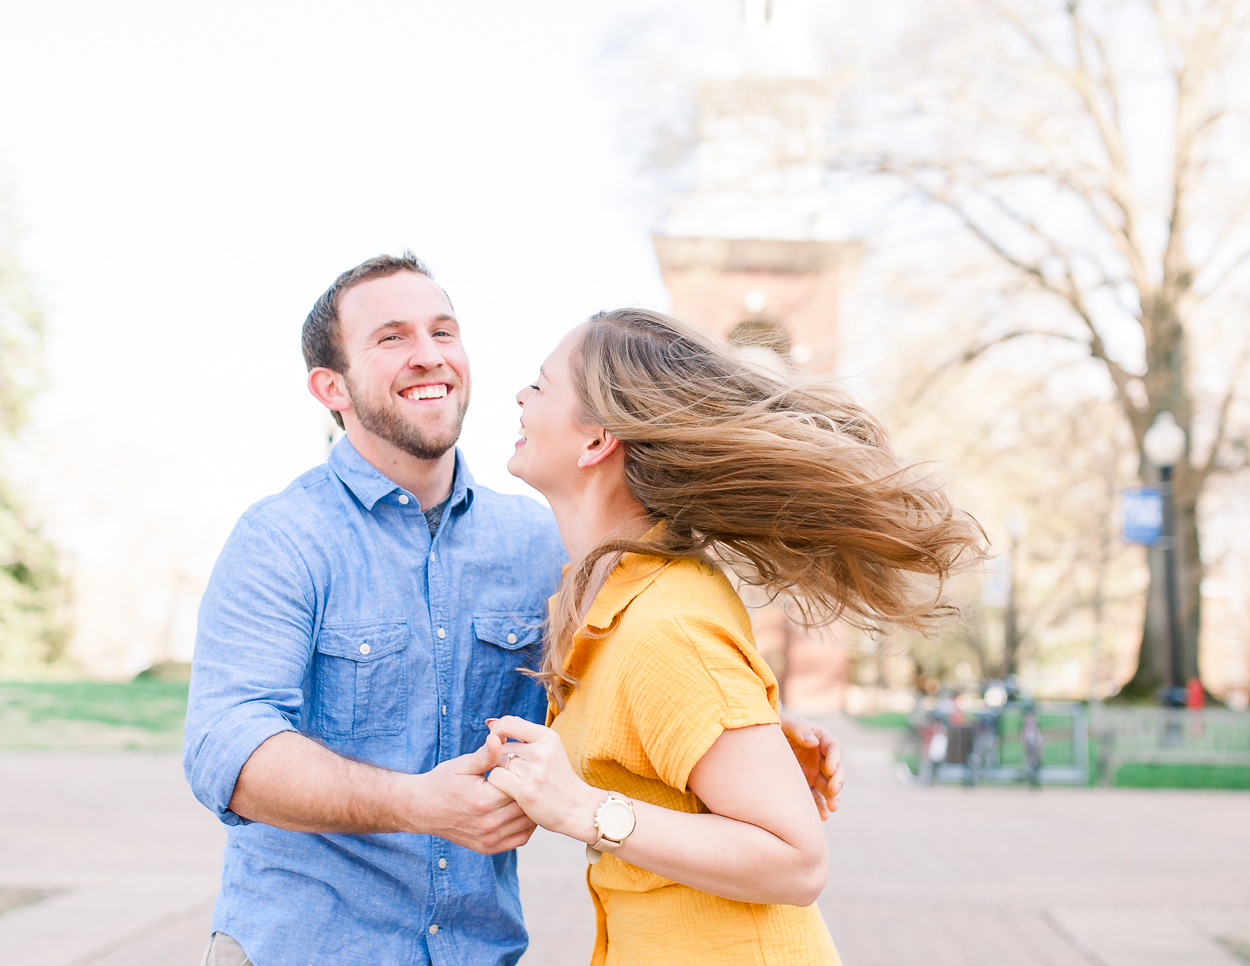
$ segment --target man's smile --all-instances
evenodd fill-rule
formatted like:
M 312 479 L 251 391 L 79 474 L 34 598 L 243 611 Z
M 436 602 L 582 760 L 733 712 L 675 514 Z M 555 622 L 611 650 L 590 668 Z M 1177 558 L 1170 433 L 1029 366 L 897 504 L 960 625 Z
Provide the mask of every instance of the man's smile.
M 431 399 L 438 399 L 446 397 L 452 388 L 449 384 L 439 382 L 408 387 L 400 391 L 399 396 L 412 401 Z

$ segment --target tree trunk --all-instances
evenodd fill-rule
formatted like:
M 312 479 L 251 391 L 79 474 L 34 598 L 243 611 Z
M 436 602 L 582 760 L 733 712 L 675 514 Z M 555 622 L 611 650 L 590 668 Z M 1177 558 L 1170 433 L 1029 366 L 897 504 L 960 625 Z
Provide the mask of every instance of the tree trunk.
M 1198 523 L 1198 487 L 1195 473 L 1186 465 L 1178 475 L 1176 507 L 1177 534 L 1176 539 L 1182 638 L 1180 679 L 1182 683 L 1199 676 L 1199 643 L 1201 624 L 1201 586 L 1203 571 Z
M 1180 610 L 1181 646 L 1180 673 L 1176 683 L 1183 684 L 1190 678 L 1198 675 L 1202 569 L 1197 521 L 1198 484 L 1197 475 L 1184 460 L 1175 468 L 1173 479 L 1173 509 L 1175 532 L 1174 537 Z M 1173 684 L 1170 651 L 1170 638 L 1163 547 L 1148 550 L 1150 581 L 1137 671 L 1120 692 L 1127 698 L 1155 698 L 1161 689 Z M 1158 472 L 1150 468 L 1151 482 L 1157 482 Z
M 1147 553 L 1150 576 L 1137 668 L 1131 679 L 1120 689 L 1119 696 L 1131 699 L 1153 699 L 1160 690 L 1167 685 L 1169 676 L 1167 607 L 1164 588 L 1162 555 L 1158 548 L 1149 548 Z
M 1183 318 L 1184 307 L 1190 303 L 1194 273 L 1177 241 L 1180 224 L 1172 224 L 1162 283 L 1153 293 L 1140 292 L 1143 310 L 1141 321 L 1146 343 L 1147 370 L 1142 379 L 1151 406 L 1147 412 L 1135 413 L 1124 400 L 1130 422 L 1136 421 L 1139 447 L 1149 427 L 1161 412 L 1170 412 L 1186 435 L 1186 450 L 1171 471 L 1172 554 L 1175 560 L 1180 632 L 1180 667 L 1172 668 L 1169 617 L 1163 548 L 1153 548 L 1150 553 L 1150 586 L 1137 671 L 1121 692 L 1131 698 L 1155 697 L 1162 686 L 1181 685 L 1198 673 L 1198 643 L 1201 619 L 1200 588 L 1202 575 L 1197 510 L 1204 475 L 1194 470 L 1189 458 L 1193 437 L 1194 401 L 1186 366 L 1186 334 Z M 1148 462 L 1143 452 L 1139 466 L 1140 479 L 1154 483 L 1160 482 L 1159 470 Z

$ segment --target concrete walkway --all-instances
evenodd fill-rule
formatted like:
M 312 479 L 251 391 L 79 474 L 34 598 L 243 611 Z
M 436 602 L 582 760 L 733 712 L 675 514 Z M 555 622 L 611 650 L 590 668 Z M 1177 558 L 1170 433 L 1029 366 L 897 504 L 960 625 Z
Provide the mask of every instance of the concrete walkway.
M 163 966 L 177 962 L 195 966 L 206 942 L 207 917 L 216 888 L 225 833 L 214 818 L 195 801 L 182 778 L 178 757 L 169 753 L 8 753 L 0 755 L 0 893 L 31 892 L 48 896 L 0 915 L 0 962 L 8 966 Z
M 827 824 L 833 868 L 820 904 L 847 966 L 1129 966 L 1228 966 L 1244 962 L 1233 950 L 1250 950 L 1250 794 L 1078 789 L 907 789 L 893 777 L 890 758 L 892 735 L 837 718 L 829 722 L 847 747 L 849 783 L 840 812 Z M 149 753 L 10 753 L 0 754 L 0 964 L 7 966 L 196 966 L 205 943 L 225 833 L 185 788 L 176 755 Z M 523 966 L 585 966 L 594 930 L 580 844 L 540 831 L 520 855 L 523 900 L 533 940 Z
M 828 825 L 832 868 L 821 906 L 847 966 L 943 966 L 1134 966 L 1241 963 L 1232 948 L 1250 949 L 1250 793 L 1070 788 L 905 788 L 893 777 L 890 761 L 893 736 L 842 720 L 829 723 L 846 746 L 848 782 L 842 807 Z

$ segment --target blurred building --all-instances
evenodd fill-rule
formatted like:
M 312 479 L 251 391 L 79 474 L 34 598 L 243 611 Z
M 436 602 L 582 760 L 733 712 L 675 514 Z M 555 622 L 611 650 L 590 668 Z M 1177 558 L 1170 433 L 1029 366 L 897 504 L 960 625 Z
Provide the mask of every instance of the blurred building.
M 654 244 L 674 314 L 727 338 L 764 365 L 831 371 L 836 363 L 839 301 L 851 284 L 859 248 L 846 240 L 837 206 L 826 185 L 825 142 L 831 109 L 829 85 L 812 50 L 804 0 L 745 0 L 735 41 L 711 59 L 700 84 L 697 180 L 692 190 L 675 203 Z M 811 710 L 840 709 L 848 674 L 848 650 L 837 645 L 835 630 L 818 640 L 791 626 L 778 606 L 762 606 L 751 609 L 758 646 L 777 672 L 788 706 Z

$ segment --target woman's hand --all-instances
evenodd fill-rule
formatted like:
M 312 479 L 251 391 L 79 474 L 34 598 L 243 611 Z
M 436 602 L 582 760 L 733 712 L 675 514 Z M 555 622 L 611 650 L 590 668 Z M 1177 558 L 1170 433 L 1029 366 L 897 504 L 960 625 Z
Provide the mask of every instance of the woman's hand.
M 842 763 L 842 751 L 839 744 L 828 731 L 816 724 L 793 714 L 782 713 L 779 718 L 783 732 L 804 773 L 822 821 L 838 809 L 838 797 L 845 781 Z
M 592 844 L 599 839 L 593 816 L 608 794 L 589 785 L 577 776 L 570 765 L 559 735 L 553 730 L 514 716 L 507 716 L 488 720 L 491 736 L 504 741 L 499 765 L 488 774 L 487 780 L 517 802 L 531 820 L 547 829 Z

